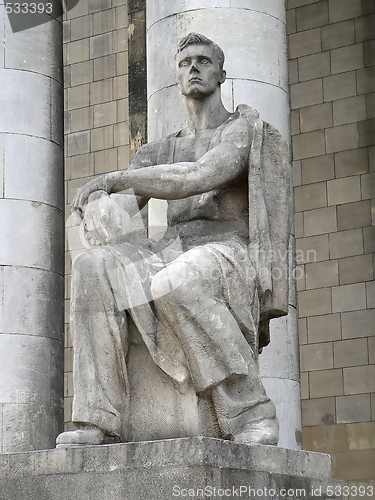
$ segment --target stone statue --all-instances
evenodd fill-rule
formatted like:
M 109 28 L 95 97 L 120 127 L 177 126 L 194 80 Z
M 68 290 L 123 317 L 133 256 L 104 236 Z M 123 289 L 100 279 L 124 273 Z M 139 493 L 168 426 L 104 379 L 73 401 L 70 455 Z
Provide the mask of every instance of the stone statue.
M 287 148 L 277 131 L 259 119 L 258 113 L 249 106 L 241 105 L 231 114 L 222 104 L 220 88 L 226 77 L 223 52 L 216 44 L 202 35 L 191 33 L 180 41 L 176 58 L 178 84 L 185 101 L 188 124 L 187 128 L 157 142 L 146 144 L 139 149 L 127 170 L 118 171 L 95 178 L 79 189 L 71 207 L 84 218 L 86 230 L 98 245 L 78 256 L 73 263 L 71 308 L 74 355 L 74 387 L 73 420 L 80 429 L 59 434 L 57 445 L 88 444 L 130 440 L 128 424 L 131 398 L 128 373 L 130 331 L 133 326 L 157 369 L 175 390 L 182 395 L 192 387 L 196 397 L 211 404 L 215 430 L 212 435 L 237 442 L 275 445 L 278 441 L 278 423 L 274 405 L 265 392 L 259 376 L 258 354 L 269 341 L 268 326 L 271 318 L 287 314 L 288 298 L 288 242 L 290 231 L 290 175 Z M 159 242 L 146 239 L 136 242 L 131 239 L 131 217 L 146 204 L 151 197 L 168 200 L 168 230 Z

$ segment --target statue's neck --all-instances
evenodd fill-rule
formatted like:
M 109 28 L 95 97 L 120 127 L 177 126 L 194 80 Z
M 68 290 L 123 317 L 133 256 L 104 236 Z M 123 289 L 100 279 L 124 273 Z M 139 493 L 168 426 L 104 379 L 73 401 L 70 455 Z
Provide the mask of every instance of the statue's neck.
M 185 102 L 188 122 L 188 128 L 191 133 L 196 133 L 208 129 L 214 129 L 221 125 L 230 115 L 230 114 L 225 108 L 221 100 L 220 92 L 215 92 L 215 93 L 202 99 L 198 99 L 186 98 Z

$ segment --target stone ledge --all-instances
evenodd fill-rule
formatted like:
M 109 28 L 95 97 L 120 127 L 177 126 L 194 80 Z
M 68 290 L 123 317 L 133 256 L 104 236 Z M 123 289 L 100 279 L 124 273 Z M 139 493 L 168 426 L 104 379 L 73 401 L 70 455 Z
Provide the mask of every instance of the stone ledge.
M 341 483 L 331 479 L 330 468 L 330 456 L 326 454 L 264 446 L 249 446 L 207 437 L 195 437 L 145 442 L 134 442 L 108 445 L 64 447 L 48 450 L 0 455 L 0 499 L 5 500 L 22 499 L 55 500 L 67 500 L 76 497 L 82 500 L 95 499 L 117 500 L 125 498 L 129 500 L 171 499 L 179 496 L 173 488 L 204 488 L 210 486 L 218 488 L 236 488 L 243 484 L 253 488 L 274 489 L 277 493 L 283 488 L 303 488 L 306 492 L 306 498 L 326 498 L 323 494 L 312 495 L 311 490 Z M 277 494 L 276 498 L 295 498 Z

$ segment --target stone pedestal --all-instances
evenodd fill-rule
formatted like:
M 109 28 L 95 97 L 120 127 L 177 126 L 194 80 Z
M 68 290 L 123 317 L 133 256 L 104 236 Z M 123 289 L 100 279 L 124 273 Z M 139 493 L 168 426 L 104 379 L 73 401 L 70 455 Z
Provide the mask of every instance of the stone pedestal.
M 0 456 L 0 498 L 23 500 L 70 500 L 74 498 L 81 500 L 103 499 L 110 500 L 165 500 L 188 497 L 208 498 L 297 499 L 308 499 L 343 498 L 336 493 L 342 492 L 343 483 L 332 479 L 330 473 L 330 455 L 265 446 L 248 446 L 211 438 L 199 437 L 109 445 L 62 448 L 50 450 Z

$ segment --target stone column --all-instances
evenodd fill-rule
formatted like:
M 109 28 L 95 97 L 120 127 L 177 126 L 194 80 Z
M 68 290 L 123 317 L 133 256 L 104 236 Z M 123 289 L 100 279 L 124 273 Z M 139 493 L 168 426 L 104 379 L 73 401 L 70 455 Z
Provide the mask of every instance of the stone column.
M 148 124 L 149 141 L 155 140 L 184 127 L 183 104 L 175 80 L 175 71 L 173 61 L 178 39 L 192 31 L 199 32 L 211 38 L 223 48 L 226 58 L 227 80 L 222 87 L 223 101 L 229 111 L 241 103 L 250 104 L 260 112 L 261 118 L 275 126 L 290 143 L 290 111 L 289 106 L 286 37 L 285 0 L 175 0 L 171 2 L 158 2 L 147 0 Z M 299 448 L 301 440 L 301 420 L 298 347 L 295 293 L 291 293 L 290 313 L 287 318 L 272 321 L 271 343 L 261 356 L 261 371 L 267 392 L 276 404 L 281 426 L 279 446 Z M 150 215 L 151 235 L 159 234 L 165 221 L 163 213 L 163 202 L 154 201 Z M 291 288 L 296 290 L 293 282 Z
M 63 161 L 62 28 L 61 22 L 46 14 L 34 14 L 44 17 L 44 22 L 29 28 L 13 32 L 2 1 L 0 7 L 0 268 L 0 452 L 6 453 L 54 447 L 55 436 L 62 430 L 63 366 L 64 220 Z

